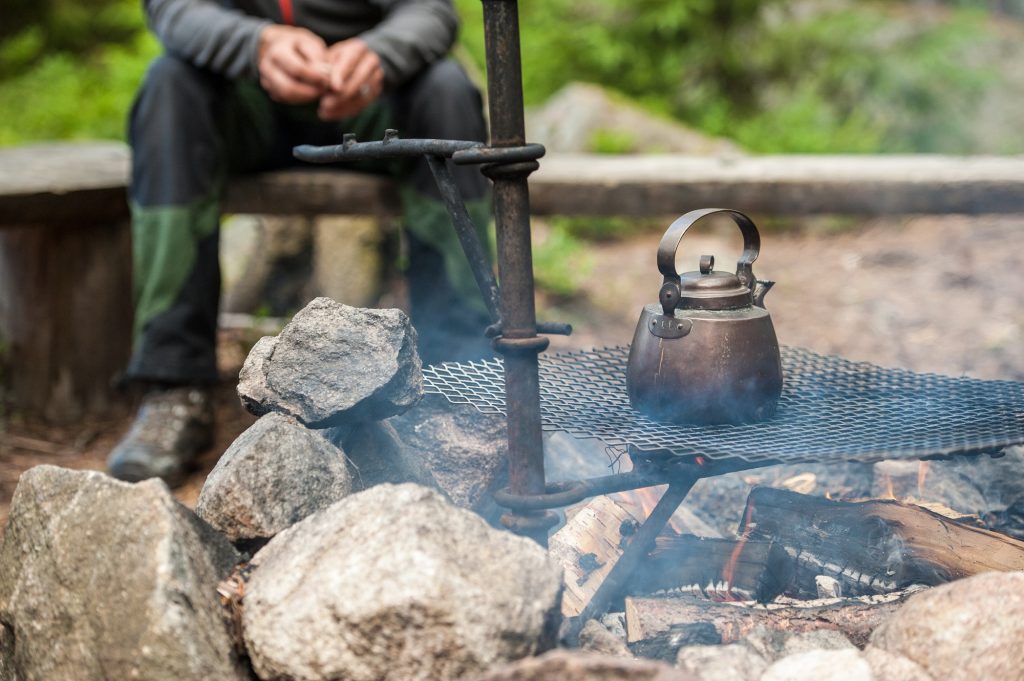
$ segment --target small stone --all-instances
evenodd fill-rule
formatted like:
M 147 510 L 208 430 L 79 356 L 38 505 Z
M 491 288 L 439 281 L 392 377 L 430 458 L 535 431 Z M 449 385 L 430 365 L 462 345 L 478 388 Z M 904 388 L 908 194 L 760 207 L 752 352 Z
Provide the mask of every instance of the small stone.
M 679 650 L 676 663 L 678 668 L 694 675 L 702 681 L 757 681 L 768 666 L 768 662 L 749 647 L 740 643 L 724 645 L 704 645 L 683 647 Z
M 537 654 L 554 645 L 559 623 L 562 572 L 539 546 L 527 539 L 490 527 L 474 513 L 450 505 L 437 492 L 412 484 L 395 485 L 383 484 L 353 495 L 309 517 L 273 538 L 252 560 L 255 569 L 247 586 L 242 630 L 254 669 L 261 678 L 314 681 L 343 678 L 348 681 L 429 680 L 447 681 L 483 671 L 497 664 Z
M 700 681 L 698 677 L 662 663 L 644 660 L 633 660 L 581 651 L 555 650 L 538 657 L 525 659 L 511 664 L 493 669 L 482 675 L 470 677 L 474 681 Z
M 351 477 L 346 465 L 344 452 L 319 434 L 300 425 L 292 418 L 278 414 L 267 414 L 242 433 L 227 450 L 207 478 L 198 499 L 196 510 L 197 515 L 234 542 L 269 538 L 315 512 L 331 505 L 352 491 Z
M 238 393 L 246 407 L 257 416 L 273 411 L 293 416 L 310 427 L 321 428 L 367 420 L 378 420 L 401 413 L 417 402 L 422 395 L 421 363 L 416 350 L 416 334 L 406 315 L 399 310 L 362 309 L 346 306 L 326 298 L 316 298 L 295 316 L 274 340 L 261 339 L 250 354 L 240 374 Z
M 588 620 L 579 634 L 579 648 L 589 652 L 613 656 L 631 658 L 632 654 L 626 644 L 624 638 L 617 636 L 597 620 Z
M 905 604 L 873 633 L 870 645 L 910 659 L 936 679 L 957 679 L 963 681 L 1019 678 L 1024 666 L 1024 572 L 989 572 L 970 577 L 924 591 L 909 598 Z
M 853 648 L 844 650 L 813 650 L 784 657 L 770 666 L 760 678 L 760 681 L 874 681 L 871 668 L 858 649 Z
M 834 598 L 842 597 L 842 587 L 840 582 L 833 577 L 825 575 L 819 575 L 815 577 L 815 583 L 817 591 L 817 595 L 819 599 Z
M 185 679 L 248 679 L 236 656 L 216 594 L 218 582 L 228 574 L 239 557 L 228 542 L 175 500 L 164 483 L 156 479 L 134 484 L 122 483 L 97 472 L 73 471 L 52 466 L 38 466 L 24 473 L 14 494 L 9 521 L 0 552 L 0 652 L 7 661 L 0 664 L 23 681 L 67 679 L 145 679 L 149 681 L 181 681 Z
M 782 650 L 782 657 L 815 650 L 834 650 L 857 649 L 844 634 L 837 630 L 827 629 L 818 629 L 810 631 L 791 634 L 785 638 Z
M 936 681 L 916 663 L 900 655 L 869 645 L 864 651 L 864 656 L 872 670 L 876 681 Z

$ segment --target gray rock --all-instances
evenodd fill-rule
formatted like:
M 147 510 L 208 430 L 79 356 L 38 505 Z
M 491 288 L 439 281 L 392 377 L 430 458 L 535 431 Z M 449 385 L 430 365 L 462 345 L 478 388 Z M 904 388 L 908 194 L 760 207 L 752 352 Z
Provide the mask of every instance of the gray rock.
M 579 651 L 557 650 L 535 658 L 524 659 L 508 665 L 493 669 L 483 675 L 471 677 L 475 681 L 700 681 L 697 677 L 663 663 L 644 660 L 634 660 Z
M 3 648 L 13 648 L 13 671 L 20 681 L 67 679 L 137 679 L 179 681 L 194 679 L 248 679 L 232 651 L 232 642 L 216 597 L 217 582 L 228 574 L 238 557 L 228 542 L 173 499 L 165 484 L 156 480 L 129 485 L 95 472 L 72 471 L 51 466 L 39 466 L 23 473 L 13 499 L 9 521 L 0 552 L 0 622 L 6 630 Z
M 875 681 L 871 668 L 861 652 L 853 648 L 842 650 L 813 650 L 784 657 L 770 666 L 760 678 L 760 681 Z
M 782 657 L 815 650 L 834 650 L 857 649 L 841 631 L 826 629 L 818 629 L 810 631 L 795 633 L 786 637 L 782 650 Z
M 588 620 L 579 634 L 579 648 L 585 651 L 619 657 L 631 658 L 632 654 L 626 644 L 624 637 L 618 636 L 596 620 Z
M 550 98 L 542 107 L 527 113 L 527 128 L 529 139 L 538 139 L 550 152 L 578 152 L 611 151 L 633 153 L 684 153 L 694 155 L 716 155 L 734 157 L 742 154 L 741 148 L 731 141 L 707 136 L 678 123 L 655 116 L 626 100 L 612 96 L 599 86 L 582 83 L 570 83 Z M 600 136 L 613 137 L 620 148 L 603 150 L 598 143 Z
M 0 622 L 0 681 L 15 681 L 14 652 L 14 643 L 15 643 L 13 630 L 6 624 Z
M 370 421 L 326 430 L 325 435 L 344 449 L 348 457 L 352 472 L 354 490 L 361 491 L 383 483 L 399 484 L 409 482 L 436 489 L 440 489 L 419 452 L 415 452 L 405 445 L 389 421 Z
M 293 418 L 277 414 L 267 414 L 242 433 L 227 450 L 207 477 L 199 496 L 196 508 L 197 515 L 234 542 L 269 538 L 304 518 L 340 500 L 352 491 L 351 477 L 346 465 L 344 452 L 319 434 L 300 425 Z
M 892 616 L 873 633 L 871 640 L 873 646 L 904 657 L 914 662 L 936 679 L 957 679 L 963 681 L 1019 678 L 1024 666 L 1024 580 L 1024 572 L 999 573 L 989 572 L 943 585 L 914 595 Z
M 702 681 L 757 681 L 768 666 L 768 662 L 749 647 L 740 643 L 724 645 L 705 645 L 684 647 L 679 650 L 677 658 L 677 668 L 692 674 Z
M 836 630 L 828 629 L 820 629 L 802 632 L 796 632 L 774 629 L 760 625 L 753 628 L 740 642 L 770 663 L 787 656 L 812 650 L 825 649 L 830 650 L 851 649 L 855 647 L 844 634 Z
M 876 681 L 936 681 L 916 663 L 900 655 L 869 645 L 864 649 L 864 657 L 871 668 Z
M 416 335 L 406 315 L 399 310 L 360 309 L 343 305 L 326 298 L 316 298 L 297 314 L 274 340 L 263 339 L 254 347 L 241 371 L 238 393 L 246 407 L 257 416 L 274 411 L 294 416 L 309 427 L 320 428 L 366 420 L 378 420 L 401 413 L 417 402 L 422 394 L 421 364 L 416 349 Z
M 426 465 L 439 486 L 456 505 L 478 511 L 483 510 L 490 499 L 489 493 L 504 482 L 507 475 L 507 452 L 506 423 L 503 417 L 483 414 L 469 405 L 456 405 L 437 395 L 428 395 L 416 406 L 400 416 L 389 419 L 403 443 Z
M 349 681 L 437 679 L 443 681 L 483 671 L 492 665 L 536 654 L 553 645 L 559 622 L 561 571 L 539 546 L 524 538 L 491 528 L 476 515 L 447 503 L 437 492 L 418 486 L 384 484 L 353 495 L 293 526 L 270 541 L 253 559 L 254 571 L 246 590 L 243 631 L 254 668 L 262 678 L 314 680 L 344 678 Z

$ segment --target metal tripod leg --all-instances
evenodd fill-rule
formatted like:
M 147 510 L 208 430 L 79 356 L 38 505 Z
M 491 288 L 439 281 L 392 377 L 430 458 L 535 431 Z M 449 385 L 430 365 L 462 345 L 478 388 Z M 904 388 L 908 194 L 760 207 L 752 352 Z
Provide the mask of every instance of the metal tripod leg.
M 574 646 L 577 642 L 580 632 L 587 621 L 603 614 L 614 598 L 621 594 L 623 588 L 642 560 L 654 547 L 656 538 L 667 524 L 676 510 L 684 500 L 697 478 L 672 482 L 648 517 L 637 531 L 632 541 L 608 574 L 580 615 L 567 621 L 562 638 Z

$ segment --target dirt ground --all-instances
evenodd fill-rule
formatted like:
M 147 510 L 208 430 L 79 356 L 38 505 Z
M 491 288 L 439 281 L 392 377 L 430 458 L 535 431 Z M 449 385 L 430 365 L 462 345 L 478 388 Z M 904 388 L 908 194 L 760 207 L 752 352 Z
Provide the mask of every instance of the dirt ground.
M 781 343 L 922 372 L 1024 381 L 1024 216 L 1005 217 L 921 217 L 898 220 L 876 220 L 853 224 L 824 220 L 786 231 L 765 230 L 762 236 L 762 255 L 753 268 L 758 277 L 779 282 L 766 298 Z M 541 319 L 573 322 L 576 331 L 570 338 L 553 338 L 553 350 L 576 349 L 629 343 L 642 304 L 656 301 L 660 280 L 654 262 L 660 232 L 650 232 L 621 241 L 592 243 L 585 264 L 590 273 L 579 295 L 570 300 L 541 299 Z M 0 524 L 5 522 L 11 496 L 21 471 L 40 463 L 101 470 L 108 451 L 130 425 L 131 407 L 126 403 L 110 415 L 60 427 L 11 416 L 0 432 Z M 216 392 L 217 430 L 215 446 L 203 456 L 200 469 L 175 493 L 186 505 L 194 505 L 206 474 L 232 440 L 254 420 L 240 408 L 233 385 L 250 339 L 233 332 L 221 336 L 221 366 L 224 380 Z M 715 225 L 685 238 L 679 264 L 686 270 L 695 269 L 700 254 L 715 254 L 718 269 L 730 269 L 741 248 L 733 227 Z

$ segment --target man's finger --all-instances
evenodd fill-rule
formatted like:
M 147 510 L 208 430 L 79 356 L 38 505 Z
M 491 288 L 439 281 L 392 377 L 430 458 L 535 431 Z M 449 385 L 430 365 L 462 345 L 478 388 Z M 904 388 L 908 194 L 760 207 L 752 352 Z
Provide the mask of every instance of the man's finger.
M 362 41 L 353 39 L 339 44 L 333 51 L 332 58 L 332 75 L 330 83 L 331 88 L 338 92 L 343 92 L 347 86 L 348 81 L 357 62 L 364 57 L 369 50 Z
M 378 96 L 383 78 L 383 74 L 379 66 L 379 61 L 369 54 L 355 65 L 351 78 L 354 88 L 351 96 L 359 97 L 369 102 Z
M 283 49 L 273 52 L 270 56 L 273 65 L 285 73 L 293 79 L 313 85 L 321 88 L 327 85 L 326 72 L 314 62 L 306 61 L 296 50 L 288 49 Z
M 290 104 L 299 104 L 309 102 L 317 98 L 320 94 L 320 89 L 292 78 L 283 71 L 275 68 L 268 69 L 261 80 L 265 90 L 277 101 Z
M 294 44 L 295 50 L 302 59 L 312 64 L 321 65 L 326 65 L 328 61 L 328 53 L 326 45 L 320 37 L 310 34 L 309 35 L 300 37 Z

